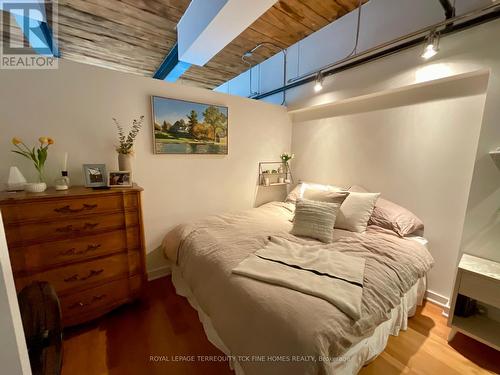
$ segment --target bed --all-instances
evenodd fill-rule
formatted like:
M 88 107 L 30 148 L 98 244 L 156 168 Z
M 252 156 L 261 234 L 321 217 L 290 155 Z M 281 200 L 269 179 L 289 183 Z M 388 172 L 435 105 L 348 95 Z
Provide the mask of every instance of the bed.
M 408 317 L 414 314 L 416 306 L 421 303 L 426 287 L 425 275 L 434 262 L 425 246 L 425 240 L 420 237 L 402 239 L 375 226 L 369 226 L 367 231 L 361 234 L 335 229 L 332 246 L 336 249 L 358 254 L 366 259 L 365 282 L 363 289 L 362 318 L 355 322 L 333 305 L 319 298 L 293 290 L 233 274 L 232 270 L 250 254 L 265 246 L 271 235 L 311 245 L 317 241 L 291 236 L 293 205 L 282 202 L 271 202 L 258 208 L 240 212 L 213 216 L 191 223 L 178 226 L 168 233 L 163 243 L 165 255 L 172 264 L 172 279 L 178 294 L 185 296 L 197 311 L 209 340 L 228 356 L 229 365 L 239 374 L 353 374 L 383 351 L 389 335 L 397 335 L 400 329 L 406 329 Z

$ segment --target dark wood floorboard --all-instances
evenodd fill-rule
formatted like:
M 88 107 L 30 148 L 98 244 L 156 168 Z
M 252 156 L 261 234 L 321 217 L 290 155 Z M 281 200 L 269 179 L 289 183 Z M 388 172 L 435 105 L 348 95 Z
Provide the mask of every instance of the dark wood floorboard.
M 224 356 L 207 340 L 197 314 L 185 298 L 178 296 L 169 278 L 163 278 L 148 283 L 144 297 L 140 302 L 122 307 L 97 320 L 65 331 L 63 375 L 140 374 L 192 374 L 216 375 L 233 374 L 226 362 L 204 362 L 197 360 L 197 356 Z M 427 302 L 409 322 L 409 329 L 396 337 L 390 337 L 386 350 L 374 361 L 362 369 L 361 374 L 427 374 L 431 375 L 500 373 L 500 353 L 459 333 L 449 345 L 446 340 L 449 329 L 439 307 Z M 163 356 L 171 361 L 155 361 L 150 356 Z M 177 356 L 180 361 L 172 361 Z
M 221 352 L 210 343 L 206 337 L 196 311 L 191 307 L 186 299 L 177 295 L 169 277 L 163 278 L 148 283 L 144 298 L 136 303 L 124 306 L 95 321 L 66 331 L 64 343 L 63 375 L 125 374 L 187 374 L 219 375 L 233 374 L 226 363 L 192 361 L 181 356 L 224 356 Z M 164 356 L 170 359 L 179 355 L 179 361 L 152 361 L 149 356 Z

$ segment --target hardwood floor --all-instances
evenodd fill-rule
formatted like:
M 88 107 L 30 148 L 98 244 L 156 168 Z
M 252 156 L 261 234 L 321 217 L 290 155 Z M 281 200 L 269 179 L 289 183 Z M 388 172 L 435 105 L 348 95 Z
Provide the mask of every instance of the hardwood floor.
M 441 314 L 442 310 L 439 306 L 426 302 L 423 306 L 418 308 L 417 314 L 409 320 L 409 327 L 407 331 L 401 332 L 398 337 L 390 336 L 386 350 L 371 363 L 363 368 L 360 374 L 364 375 L 377 374 L 389 375 L 394 374 L 430 374 L 446 375 L 458 374 L 483 374 L 500 373 L 500 354 L 495 350 L 466 336 L 458 333 L 449 345 L 447 339 L 450 329 L 446 324 L 446 318 Z
M 140 374 L 233 374 L 226 362 L 203 362 L 190 360 L 190 356 L 223 356 L 207 339 L 196 312 L 183 297 L 178 296 L 169 278 L 164 278 L 148 283 L 144 299 L 140 302 L 132 305 L 124 306 L 101 318 L 85 325 L 65 331 L 64 350 L 63 375 Z M 500 373 L 500 357 L 499 352 L 458 333 L 450 346 L 446 340 L 449 329 L 439 307 L 427 302 L 423 307 L 419 308 L 417 315 L 409 320 L 409 329 L 396 337 L 390 337 L 386 350 L 374 361 L 362 369 L 361 375 L 377 374 L 389 375 L 394 374 L 479 374 Z M 163 356 L 170 361 L 154 360 L 150 356 Z

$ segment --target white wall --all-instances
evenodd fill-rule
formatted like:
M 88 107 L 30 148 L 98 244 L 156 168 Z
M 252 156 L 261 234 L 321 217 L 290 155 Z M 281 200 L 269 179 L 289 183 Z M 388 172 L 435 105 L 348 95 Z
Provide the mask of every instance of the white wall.
M 300 155 L 311 148 L 311 139 L 321 140 L 328 139 L 325 127 L 330 123 L 333 138 L 340 130 L 333 130 L 335 124 L 346 131 L 346 136 L 354 142 L 353 134 L 361 129 L 358 121 L 364 121 L 369 136 L 358 135 L 358 152 L 352 151 L 343 157 L 334 151 L 326 152 L 323 156 L 331 161 L 336 157 L 353 167 L 348 156 L 355 156 L 369 165 L 372 160 L 378 162 L 375 170 L 379 171 L 379 163 L 388 163 L 383 171 L 386 182 L 372 174 L 355 173 L 348 176 L 352 180 L 364 181 L 368 188 L 383 190 L 418 213 L 433 204 L 441 206 L 444 202 L 423 185 L 432 186 L 437 182 L 444 183 L 441 174 L 456 173 L 449 179 L 455 183 L 460 180 L 460 193 L 452 182 L 450 186 L 452 197 L 446 195 L 444 201 L 454 213 L 449 218 L 454 221 L 453 232 L 434 232 L 433 226 L 438 225 L 443 229 L 451 223 L 439 222 L 446 217 L 425 215 L 427 229 L 443 238 L 437 239 L 442 244 L 432 252 L 438 262 L 432 275 L 430 289 L 445 297 L 449 296 L 455 273 L 454 268 L 462 251 L 495 260 L 500 261 L 499 241 L 500 171 L 487 152 L 500 146 L 500 51 L 497 38 L 500 33 L 500 19 L 442 38 L 439 53 L 432 61 L 425 62 L 419 58 L 420 48 L 413 48 L 338 74 L 325 80 L 323 92 L 315 95 L 310 84 L 288 92 L 289 101 L 293 101 L 292 111 L 321 105 L 345 103 L 365 95 L 373 95 L 410 86 L 418 83 L 480 70 L 488 70 L 489 74 L 482 113 L 478 119 L 479 104 L 476 97 L 467 93 L 466 88 L 448 90 L 449 98 L 436 99 L 429 93 L 429 103 L 402 107 L 398 104 L 366 113 L 360 101 L 357 113 L 354 102 L 348 116 L 343 113 L 325 115 L 325 120 L 315 120 L 315 127 L 294 125 L 293 148 Z M 419 185 L 422 196 L 415 197 L 422 203 L 416 204 L 410 201 L 413 197 L 397 194 L 398 178 L 400 172 L 410 178 L 407 171 L 390 168 L 402 167 L 389 162 L 388 155 L 392 153 L 394 158 L 408 157 L 408 150 L 399 143 L 413 149 L 419 178 L 409 180 Z M 424 144 L 417 143 L 420 130 L 427 131 L 426 124 L 435 124 L 435 129 L 448 130 L 436 139 L 430 138 Z M 401 140 L 390 142 L 375 131 L 369 124 L 381 131 L 391 123 Z M 369 153 L 383 140 L 382 154 L 376 153 L 371 159 Z M 306 172 L 307 178 L 329 179 L 318 171 L 316 175 Z M 453 133 L 450 121 L 462 129 L 460 134 Z M 439 159 L 435 162 L 428 159 L 428 148 Z M 330 149 L 343 147 L 341 137 Z M 414 130 L 416 139 L 409 143 L 409 133 Z M 449 236 L 449 247 L 441 247 L 445 238 Z M 299 155 L 294 165 L 298 167 L 303 161 Z M 301 177 L 305 170 L 294 172 L 296 177 Z M 414 122 L 422 122 L 421 128 L 415 127 Z M 345 171 L 333 171 L 341 176 L 345 175 Z M 438 145 L 445 153 L 440 155 Z M 347 126 L 352 123 L 352 133 Z M 462 191 L 468 183 L 467 192 Z M 396 176 L 390 170 L 399 172 Z M 461 138 L 464 133 L 469 138 Z
M 427 86 L 424 90 L 412 89 L 398 92 L 396 97 L 384 98 L 371 96 L 349 104 L 349 110 L 321 119 L 294 122 L 292 150 L 297 157 L 293 164 L 294 177 L 307 181 L 315 181 L 345 186 L 358 184 L 415 212 L 426 224 L 425 236 L 429 241 L 430 250 L 435 260 L 435 265 L 428 278 L 430 290 L 444 296 L 449 294 L 457 253 L 460 246 L 461 235 L 484 104 L 487 73 L 461 84 L 446 85 L 445 91 L 437 98 L 427 99 L 436 90 L 440 90 L 439 84 Z M 467 85 L 480 87 L 460 97 L 455 97 L 454 90 Z M 382 101 L 378 107 L 374 101 Z
M 412 32 L 445 19 L 444 11 L 438 0 L 371 0 L 362 6 L 359 41 L 356 51 L 361 52 L 398 37 Z M 358 13 L 354 11 L 333 22 L 293 45 L 287 49 L 287 80 L 308 73 L 340 60 L 351 54 L 355 45 L 355 41 Z M 282 86 L 282 75 L 283 69 L 282 54 L 279 53 L 258 65 L 259 71 L 252 75 L 252 85 L 264 82 L 259 88 L 258 93 L 264 93 Z M 220 86 L 215 90 L 235 95 L 248 96 L 250 82 L 248 73 L 243 73 Z M 491 0 L 455 0 L 457 15 L 491 4 Z M 261 100 L 273 103 L 280 104 L 282 100 L 282 94 L 276 94 Z M 293 105 L 295 101 L 293 94 L 286 102 Z
M 0 215 L 0 335 L 2 346 L 0 353 L 0 363 L 2 367 L 2 373 L 12 375 L 27 375 L 31 374 L 30 366 L 24 333 L 19 308 L 14 282 L 5 236 L 1 214 Z
M 49 183 L 57 176 L 64 151 L 69 151 L 70 175 L 73 184 L 82 184 L 82 163 L 106 163 L 109 169 L 117 169 L 117 155 L 113 148 L 116 143 L 116 130 L 111 119 L 115 117 L 127 127 L 133 119 L 145 114 L 145 123 L 135 147 L 136 155 L 133 165 L 134 180 L 144 188 L 144 213 L 149 272 L 164 266 L 163 255 L 157 249 L 168 229 L 177 224 L 209 214 L 252 207 L 256 200 L 261 201 L 261 197 L 256 196 L 258 161 L 278 160 L 280 153 L 290 149 L 291 125 L 285 108 L 201 89 L 172 84 L 62 60 L 57 71 L 0 71 L 0 131 L 2 135 L 0 153 L 0 180 L 6 180 L 9 166 L 17 164 L 30 180 L 35 176 L 29 162 L 10 152 L 10 138 L 17 136 L 32 144 L 43 134 L 54 138 L 56 143 L 50 150 L 47 165 L 47 176 Z M 152 150 L 152 131 L 150 95 L 154 95 L 229 106 L 229 152 L 228 156 L 206 155 L 153 155 Z M 275 190 L 280 199 L 283 191 Z

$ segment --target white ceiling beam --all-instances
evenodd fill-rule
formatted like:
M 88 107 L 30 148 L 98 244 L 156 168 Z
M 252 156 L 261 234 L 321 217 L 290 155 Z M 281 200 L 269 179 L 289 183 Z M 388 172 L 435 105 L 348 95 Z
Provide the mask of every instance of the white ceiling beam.
M 179 55 L 179 60 L 185 62 L 199 66 L 203 66 L 214 56 L 249 26 L 272 6 L 277 0 L 192 0 L 189 6 L 179 22 L 177 27 Z

